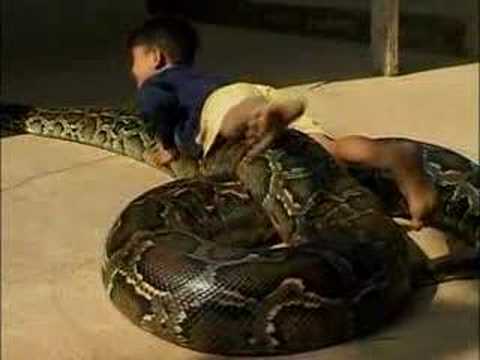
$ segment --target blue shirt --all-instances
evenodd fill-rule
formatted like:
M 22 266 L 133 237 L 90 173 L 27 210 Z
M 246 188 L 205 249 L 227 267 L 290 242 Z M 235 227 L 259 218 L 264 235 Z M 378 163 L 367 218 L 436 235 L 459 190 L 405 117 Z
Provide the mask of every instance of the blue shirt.
M 207 97 L 215 90 L 232 82 L 224 77 L 203 74 L 186 65 L 175 65 L 159 72 L 145 81 L 140 88 L 137 95 L 137 101 L 141 112 L 151 130 L 160 140 L 165 148 L 175 147 L 182 153 L 196 159 L 202 157 L 202 146 L 194 141 L 199 131 L 200 117 L 202 107 Z

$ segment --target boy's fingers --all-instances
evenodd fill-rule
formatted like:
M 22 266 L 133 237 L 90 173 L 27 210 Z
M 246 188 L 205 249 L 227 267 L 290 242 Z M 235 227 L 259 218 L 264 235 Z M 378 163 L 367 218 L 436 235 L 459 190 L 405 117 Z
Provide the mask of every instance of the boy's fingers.
M 421 230 L 423 226 L 423 222 L 421 220 L 415 219 L 411 219 L 407 222 L 407 226 L 410 230 L 417 231 Z
M 255 157 L 263 151 L 268 148 L 275 138 L 277 134 L 276 133 L 276 132 L 271 131 L 273 132 L 268 132 L 265 136 L 258 141 L 256 141 L 250 144 L 251 146 L 250 150 L 247 152 L 246 157 L 251 158 Z
M 144 160 L 155 167 L 159 168 L 171 162 L 174 158 L 175 154 L 170 151 L 164 149 L 161 144 L 157 144 L 148 151 L 143 155 Z
M 409 231 L 417 231 L 421 230 L 424 226 L 423 222 L 418 220 L 401 218 L 394 218 L 395 222 L 399 225 L 406 228 Z
M 260 138 L 258 129 L 255 127 L 249 127 L 246 132 L 245 134 L 245 138 L 247 141 L 248 142 L 254 142 L 259 140 Z
M 257 132 L 258 126 L 258 121 L 250 121 L 248 124 L 246 131 L 247 133 L 250 132 Z

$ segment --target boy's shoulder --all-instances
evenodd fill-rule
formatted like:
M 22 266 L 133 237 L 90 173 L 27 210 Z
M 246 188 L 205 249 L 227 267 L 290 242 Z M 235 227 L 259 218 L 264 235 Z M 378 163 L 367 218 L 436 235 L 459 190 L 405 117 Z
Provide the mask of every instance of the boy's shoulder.
M 178 105 L 178 100 L 173 86 L 169 82 L 164 80 L 161 76 L 155 75 L 148 79 L 147 79 L 137 91 L 137 102 L 142 112 L 147 113 L 154 112 L 161 105 L 165 107 L 174 107 Z
M 169 76 L 167 76 L 167 71 L 163 71 L 153 75 L 145 81 L 139 89 L 140 92 L 148 91 L 154 88 L 160 89 L 166 91 L 173 91 L 173 87 L 171 85 L 171 81 Z
M 199 77 L 197 72 L 189 67 L 183 66 L 172 66 L 155 74 L 146 80 L 143 85 L 138 89 L 139 93 L 147 94 L 154 93 L 158 93 L 160 96 L 163 92 L 166 96 L 168 93 L 172 94 L 178 92 L 178 90 L 190 85 L 194 80 L 194 79 Z
M 211 73 L 205 73 L 189 66 L 178 65 L 170 67 L 155 74 L 145 81 L 138 91 L 138 96 L 143 103 L 157 102 L 160 100 L 171 102 L 168 98 L 177 98 L 181 101 L 189 103 L 197 99 L 199 101 L 213 89 L 235 82 L 229 77 Z

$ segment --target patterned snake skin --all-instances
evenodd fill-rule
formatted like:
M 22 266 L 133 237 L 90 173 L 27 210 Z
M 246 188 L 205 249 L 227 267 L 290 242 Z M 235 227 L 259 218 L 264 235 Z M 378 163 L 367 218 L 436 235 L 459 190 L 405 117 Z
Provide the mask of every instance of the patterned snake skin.
M 245 355 L 269 355 L 313 350 L 368 333 L 381 327 L 404 306 L 412 291 L 419 286 L 457 278 L 477 277 L 479 272 L 480 216 L 480 174 L 479 165 L 447 149 L 422 143 L 425 168 L 439 192 L 440 204 L 432 219 L 432 225 L 457 233 L 456 242 L 468 250 L 430 261 L 391 217 L 406 215 L 402 198 L 387 173 L 365 169 L 339 167 L 323 148 L 301 133 L 289 130 L 281 134 L 269 148 L 253 159 L 245 160 L 242 144 L 219 144 L 208 158 L 198 164 L 181 159 L 169 169 L 180 178 L 160 186 L 136 198 L 121 213 L 108 235 L 102 275 L 108 295 L 118 309 L 136 325 L 168 341 L 203 352 Z M 78 108 L 43 109 L 16 105 L 0 105 L 1 136 L 27 133 L 79 142 L 116 152 L 142 161 L 144 153 L 156 143 L 136 113 L 118 109 Z

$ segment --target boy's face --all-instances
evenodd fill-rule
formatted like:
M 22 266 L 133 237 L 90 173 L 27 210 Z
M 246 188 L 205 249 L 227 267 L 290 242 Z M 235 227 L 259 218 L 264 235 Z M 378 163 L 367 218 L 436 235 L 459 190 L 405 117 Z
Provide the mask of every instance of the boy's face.
M 155 74 L 156 71 L 165 64 L 162 64 L 163 60 L 161 53 L 158 49 L 152 48 L 143 45 L 139 45 L 133 47 L 131 51 L 132 55 L 132 64 L 131 71 L 134 78 L 136 82 L 138 88 L 150 77 Z

